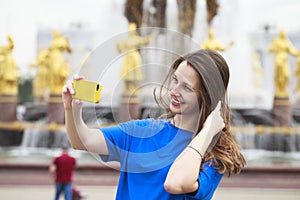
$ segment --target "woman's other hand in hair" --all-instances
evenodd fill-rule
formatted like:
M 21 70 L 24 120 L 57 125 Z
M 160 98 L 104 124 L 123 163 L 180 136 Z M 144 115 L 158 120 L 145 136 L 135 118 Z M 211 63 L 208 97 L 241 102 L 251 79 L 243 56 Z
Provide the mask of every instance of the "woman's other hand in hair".
M 224 120 L 221 114 L 221 101 L 219 101 L 216 107 L 209 115 L 205 121 L 203 126 L 203 130 L 206 130 L 210 135 L 212 137 L 219 133 L 225 126 Z

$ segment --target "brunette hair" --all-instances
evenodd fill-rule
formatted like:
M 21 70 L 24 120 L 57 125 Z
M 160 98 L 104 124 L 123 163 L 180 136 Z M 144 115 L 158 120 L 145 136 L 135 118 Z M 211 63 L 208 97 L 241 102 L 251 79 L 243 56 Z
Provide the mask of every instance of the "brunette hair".
M 231 119 L 231 115 L 227 100 L 227 89 L 230 75 L 228 66 L 225 60 L 218 52 L 211 50 L 206 50 L 203 49 L 187 54 L 178 58 L 172 65 L 157 95 L 155 91 L 154 92 L 155 99 L 159 106 L 165 110 L 164 116 L 167 118 L 171 118 L 174 116 L 169 107 L 169 102 L 165 98 L 167 93 L 166 88 L 169 88 L 171 78 L 181 62 L 185 61 L 199 73 L 200 82 L 199 113 L 198 126 L 195 131 L 195 134 L 198 134 L 202 128 L 205 121 L 208 116 L 214 109 L 220 100 L 222 102 L 221 111 L 225 124 L 223 129 L 213 140 L 204 157 L 203 164 L 208 162 L 217 167 L 217 170 L 221 173 L 228 173 L 228 176 L 239 173 L 246 163 L 233 134 L 230 129 Z

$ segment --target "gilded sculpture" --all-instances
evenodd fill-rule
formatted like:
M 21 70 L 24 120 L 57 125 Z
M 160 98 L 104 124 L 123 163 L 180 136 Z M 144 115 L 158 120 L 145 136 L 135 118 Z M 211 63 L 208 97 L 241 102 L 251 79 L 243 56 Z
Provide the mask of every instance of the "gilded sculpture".
M 7 35 L 8 45 L 0 46 L 0 94 L 7 95 L 15 95 L 18 93 L 18 89 L 19 71 L 13 55 L 14 43 L 14 41 L 11 35 Z
M 144 37 L 139 36 L 136 29 L 136 24 L 134 23 L 130 23 L 129 26 L 129 37 L 125 40 L 117 44 L 117 49 L 119 53 L 123 53 L 125 54 L 122 66 L 121 68 L 120 77 L 124 80 L 125 84 L 125 93 L 130 95 L 133 91 L 137 90 L 136 86 L 136 82 L 142 80 L 143 76 L 141 67 L 142 61 L 141 55 L 138 48 L 148 45 L 151 40 L 152 36 L 151 35 Z
M 46 49 L 41 49 L 37 56 L 35 63 L 31 64 L 31 66 L 37 67 L 37 73 L 35 78 L 33 82 L 33 86 L 34 96 L 41 100 L 45 98 L 48 94 L 50 89 L 49 86 L 49 65 L 48 67 L 49 51 Z
M 296 67 L 294 73 L 297 79 L 297 81 L 295 91 L 299 93 L 300 91 L 300 54 L 298 54 L 297 58 Z
M 274 53 L 275 55 L 275 68 L 274 72 L 275 90 L 276 88 L 275 95 L 277 97 L 288 97 L 288 94 L 286 89 L 288 85 L 290 76 L 290 72 L 288 60 L 288 56 L 289 54 L 295 56 L 299 54 L 297 50 L 296 50 L 288 39 L 286 35 L 285 31 L 281 30 L 279 33 L 278 37 L 274 38 L 268 50 L 270 52 Z
M 222 52 L 226 50 L 231 46 L 235 44 L 234 43 L 232 40 L 226 47 L 221 44 L 214 36 L 214 30 L 211 28 L 209 28 L 208 33 L 208 38 L 201 44 L 201 48 L 206 49 L 214 50 Z
M 263 73 L 263 69 L 261 61 L 260 55 L 258 51 L 254 51 L 253 54 L 253 58 L 252 63 L 254 75 L 253 78 L 254 76 L 254 81 L 255 89 L 259 89 L 258 90 L 262 88 L 262 81 Z
M 69 63 L 65 62 L 63 54 L 66 50 L 69 53 L 73 52 L 72 51 L 67 37 L 63 37 L 58 31 L 54 31 L 54 38 L 50 44 L 47 62 L 48 63 L 49 71 L 49 79 L 50 93 L 53 94 L 59 94 L 61 93 L 61 89 L 64 84 L 70 73 L 70 68 Z

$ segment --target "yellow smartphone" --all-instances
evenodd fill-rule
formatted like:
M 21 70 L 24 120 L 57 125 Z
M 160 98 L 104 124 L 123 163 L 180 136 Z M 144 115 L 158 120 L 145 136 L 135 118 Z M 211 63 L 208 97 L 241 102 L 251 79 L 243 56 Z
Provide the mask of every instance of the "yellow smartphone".
M 75 91 L 75 93 L 73 96 L 73 98 L 79 99 L 85 101 L 96 103 L 99 103 L 102 90 L 102 84 L 98 82 L 96 82 L 85 80 L 74 80 L 73 83 L 73 87 Z

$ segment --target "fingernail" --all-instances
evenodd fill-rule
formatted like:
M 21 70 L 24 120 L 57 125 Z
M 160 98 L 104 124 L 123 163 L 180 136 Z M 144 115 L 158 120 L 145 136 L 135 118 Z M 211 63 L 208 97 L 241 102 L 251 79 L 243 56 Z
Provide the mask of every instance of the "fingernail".
M 78 104 L 82 103 L 81 102 L 80 100 L 76 99 L 75 98 L 75 103 Z

